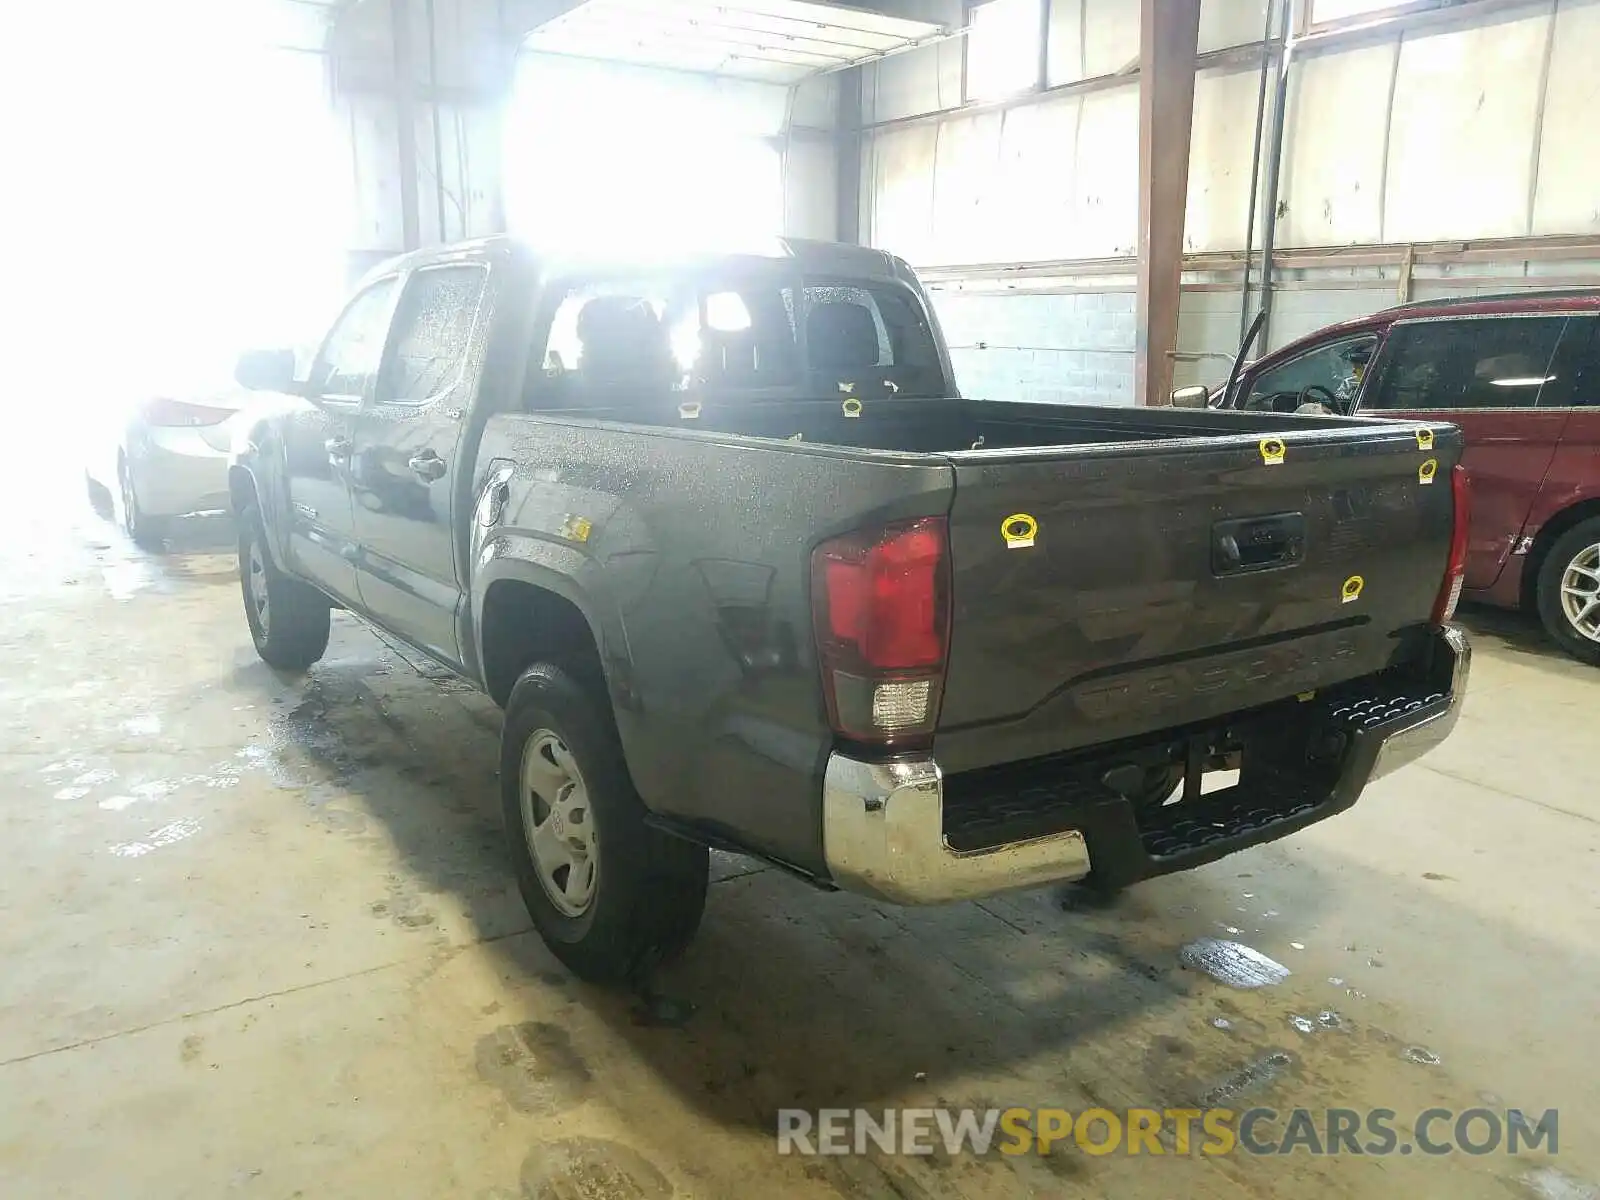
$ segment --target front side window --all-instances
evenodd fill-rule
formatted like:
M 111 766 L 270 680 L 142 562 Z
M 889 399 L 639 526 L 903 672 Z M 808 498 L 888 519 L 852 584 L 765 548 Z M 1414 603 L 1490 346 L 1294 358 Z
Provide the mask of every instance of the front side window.
M 1345 411 L 1355 399 L 1376 344 L 1377 336 L 1368 334 L 1345 339 L 1317 347 L 1289 361 L 1262 371 L 1249 381 L 1245 408 L 1290 411 L 1302 403 L 1315 403 Z
M 414 274 L 408 281 L 394 319 L 394 347 L 377 389 L 378 402 L 421 405 L 449 390 L 459 378 L 465 364 L 486 281 L 486 269 L 477 265 L 425 269 Z
M 1554 353 L 1566 322 L 1566 317 L 1509 317 L 1426 321 L 1396 324 L 1392 329 L 1373 386 L 1363 406 L 1370 410 L 1433 410 L 1514 409 L 1535 407 L 1545 386 L 1555 382 Z
M 350 303 L 329 334 L 314 362 L 310 378 L 311 392 L 325 399 L 357 403 L 363 399 L 379 368 L 388 325 L 396 280 L 389 278 L 373 284 Z

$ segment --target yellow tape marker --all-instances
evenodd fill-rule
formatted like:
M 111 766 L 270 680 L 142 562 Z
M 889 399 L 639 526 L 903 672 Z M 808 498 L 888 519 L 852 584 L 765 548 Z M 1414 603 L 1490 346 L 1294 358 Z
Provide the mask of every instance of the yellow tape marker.
M 1428 485 L 1433 483 L 1438 467 L 1437 460 L 1430 458 L 1422 463 L 1419 468 L 1419 484 Z
M 1259 447 L 1263 462 L 1267 465 L 1275 465 L 1280 464 L 1284 461 L 1286 454 L 1286 445 L 1281 439 L 1273 438 L 1261 439 Z
M 1432 450 L 1434 445 L 1434 432 L 1430 429 L 1423 429 L 1419 428 L 1415 432 L 1417 443 L 1419 450 L 1426 451 Z
M 849 418 L 856 418 L 860 416 L 863 406 L 859 399 L 852 397 L 844 401 L 842 407 L 845 416 Z
M 698 419 L 701 413 L 701 404 L 698 402 L 687 402 L 679 405 L 678 412 L 681 419 Z
M 1359 575 L 1353 575 L 1346 580 L 1342 586 L 1341 593 L 1342 603 L 1348 603 L 1356 601 L 1361 595 L 1364 585 L 1364 579 Z
M 1033 547 L 1038 529 L 1038 522 L 1030 514 L 1018 513 L 1008 517 L 1002 522 L 1001 532 L 1009 550 Z
M 562 536 L 571 541 L 584 543 L 588 541 L 592 531 L 592 523 L 590 519 L 584 516 L 569 515 L 566 517 L 561 530 Z

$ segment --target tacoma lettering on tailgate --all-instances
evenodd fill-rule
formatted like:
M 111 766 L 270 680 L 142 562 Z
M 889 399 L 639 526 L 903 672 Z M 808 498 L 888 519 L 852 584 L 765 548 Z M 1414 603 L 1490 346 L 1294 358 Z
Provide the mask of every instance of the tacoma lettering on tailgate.
M 1214 694 L 1251 688 L 1272 681 L 1274 693 L 1292 694 L 1326 681 L 1328 666 L 1357 655 L 1356 639 L 1347 635 L 1313 650 L 1300 643 L 1226 656 L 1223 662 L 1212 656 L 1200 661 L 1143 669 L 1109 680 L 1095 681 L 1075 690 L 1074 703 L 1085 716 L 1099 720 L 1135 711 L 1161 711 L 1190 696 Z

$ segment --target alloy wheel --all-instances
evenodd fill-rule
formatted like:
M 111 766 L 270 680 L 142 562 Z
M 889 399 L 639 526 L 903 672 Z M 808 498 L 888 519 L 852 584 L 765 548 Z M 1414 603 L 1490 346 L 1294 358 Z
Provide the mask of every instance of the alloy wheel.
M 1562 612 L 1574 630 L 1590 641 L 1600 642 L 1600 544 L 1584 547 L 1569 562 L 1562 575 L 1560 594 Z

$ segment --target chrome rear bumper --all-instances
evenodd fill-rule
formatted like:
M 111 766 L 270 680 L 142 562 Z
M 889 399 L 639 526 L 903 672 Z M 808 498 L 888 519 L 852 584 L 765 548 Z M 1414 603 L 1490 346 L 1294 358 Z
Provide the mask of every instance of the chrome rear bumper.
M 1470 670 L 1471 649 L 1463 630 L 1450 626 L 1436 634 L 1427 698 L 1399 704 L 1391 698 L 1374 708 L 1361 702 L 1332 711 L 1350 732 L 1350 744 L 1336 783 L 1317 799 L 1285 812 L 1283 820 L 1253 827 L 1233 838 L 1212 838 L 1194 851 L 1164 856 L 1151 852 L 1130 810 L 1125 816 L 1102 805 L 1077 828 L 978 851 L 953 850 L 945 837 L 944 782 L 937 762 L 927 757 L 868 763 L 835 752 L 829 757 L 824 780 L 823 813 L 824 854 L 833 882 L 843 889 L 902 904 L 924 904 L 975 898 L 1009 890 L 1080 880 L 1090 874 L 1092 840 L 1100 875 L 1120 876 L 1117 883 L 1189 868 L 1257 843 L 1275 839 L 1349 807 L 1368 783 L 1417 759 L 1445 739 L 1457 721 Z
M 920 904 L 974 898 L 1006 890 L 1082 878 L 1091 868 L 1086 840 L 1078 829 L 985 851 L 963 853 L 950 849 L 943 831 L 943 788 L 940 768 L 931 758 L 868 764 L 834 753 L 828 761 L 824 784 L 824 852 L 834 882 L 843 888 L 902 904 Z
M 1384 727 L 1366 783 L 1380 778 L 1416 760 L 1445 740 L 1458 720 L 1471 670 L 1471 646 L 1465 632 L 1457 626 L 1448 626 L 1439 632 L 1438 647 L 1448 663 L 1449 680 L 1443 708 L 1419 709 L 1416 715 L 1403 718 L 1393 727 Z

